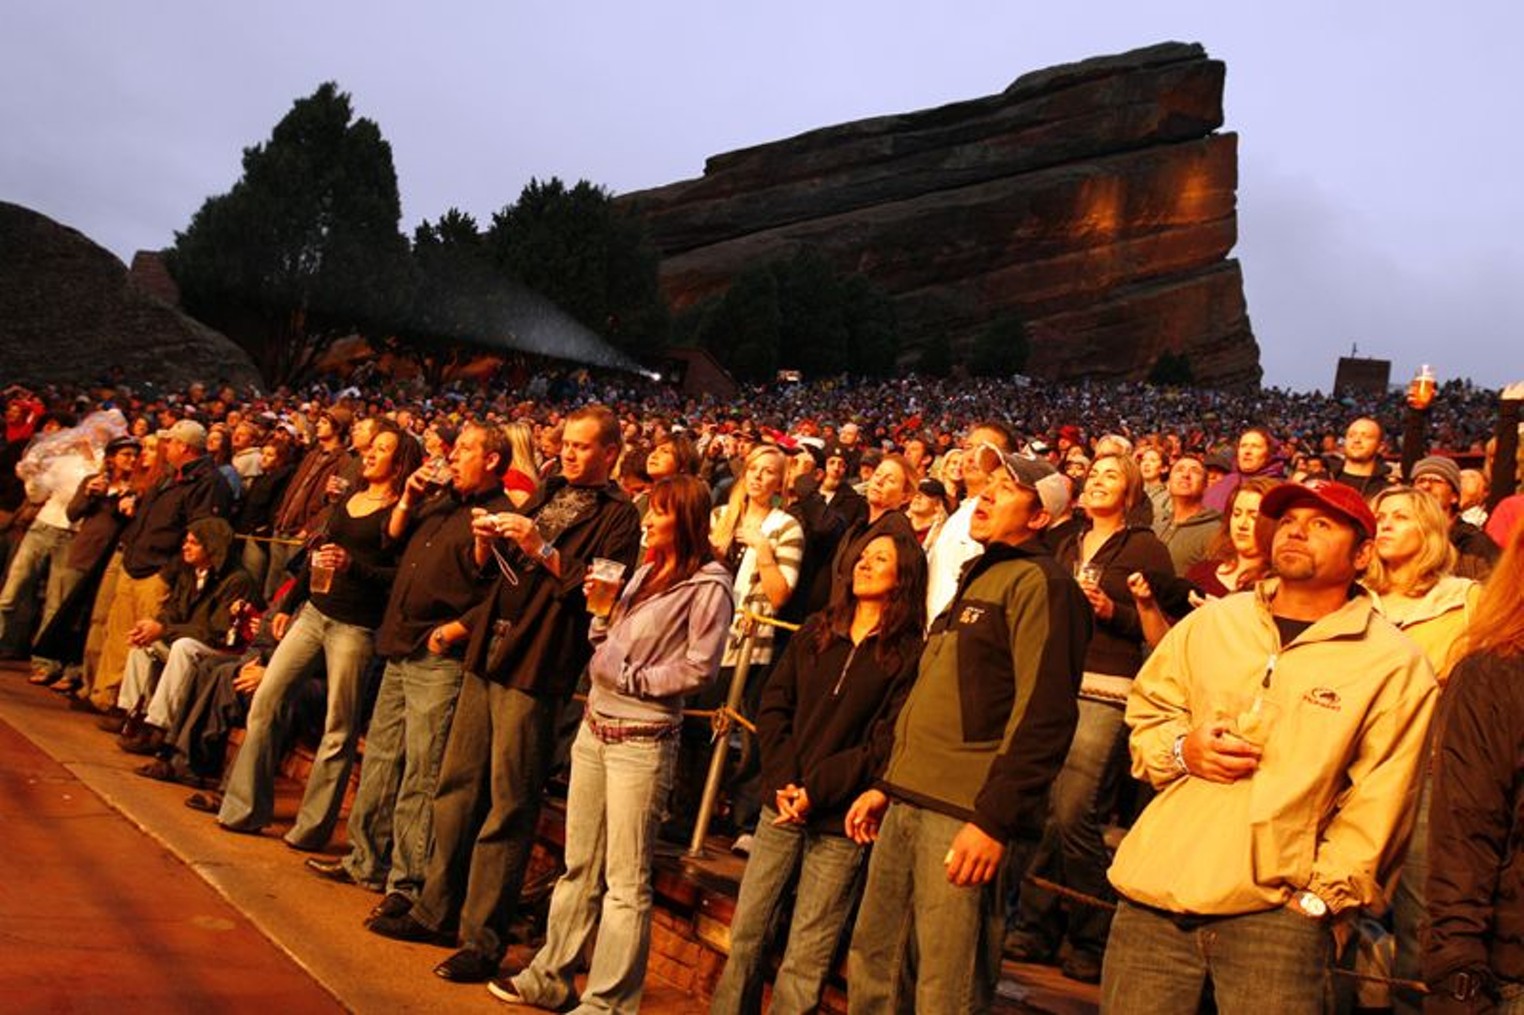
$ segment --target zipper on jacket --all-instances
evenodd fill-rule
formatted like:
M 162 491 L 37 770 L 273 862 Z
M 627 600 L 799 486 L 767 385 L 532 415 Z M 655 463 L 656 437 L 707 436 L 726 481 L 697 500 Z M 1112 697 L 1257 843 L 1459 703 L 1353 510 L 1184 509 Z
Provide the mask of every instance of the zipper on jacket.
M 833 698 L 838 696 L 842 688 L 845 678 L 858 650 L 859 644 L 853 644 L 839 674 L 838 678 L 833 688 L 832 695 Z

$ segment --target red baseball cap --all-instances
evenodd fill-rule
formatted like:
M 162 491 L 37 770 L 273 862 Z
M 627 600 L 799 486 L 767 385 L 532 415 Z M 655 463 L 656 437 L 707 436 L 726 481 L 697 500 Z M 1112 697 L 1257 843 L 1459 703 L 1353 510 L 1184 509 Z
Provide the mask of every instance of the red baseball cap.
M 1273 520 L 1278 519 L 1292 506 L 1311 503 L 1324 508 L 1348 520 L 1367 538 L 1374 537 L 1376 526 L 1375 516 L 1357 490 L 1345 484 L 1328 480 L 1312 479 L 1302 483 L 1285 483 L 1266 493 L 1260 505 L 1259 514 Z

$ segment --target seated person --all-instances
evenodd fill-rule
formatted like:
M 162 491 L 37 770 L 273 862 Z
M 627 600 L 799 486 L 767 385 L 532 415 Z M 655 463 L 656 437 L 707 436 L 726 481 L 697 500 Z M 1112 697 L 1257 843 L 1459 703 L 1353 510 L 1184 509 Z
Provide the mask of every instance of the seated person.
M 122 747 L 136 753 L 150 753 L 160 742 L 174 706 L 183 703 L 184 676 L 193 660 L 226 647 L 229 629 L 234 625 L 234 605 L 246 603 L 257 593 L 253 581 L 232 552 L 234 537 L 232 527 L 224 518 L 206 517 L 191 523 L 183 541 L 181 554 L 163 568 L 161 575 L 169 591 L 156 617 L 140 619 L 127 633 L 131 646 L 116 704 L 130 715 L 124 730 L 118 720 L 104 719 L 101 728 L 123 730 Z M 161 668 L 172 674 L 148 724 L 141 719 L 150 706 Z

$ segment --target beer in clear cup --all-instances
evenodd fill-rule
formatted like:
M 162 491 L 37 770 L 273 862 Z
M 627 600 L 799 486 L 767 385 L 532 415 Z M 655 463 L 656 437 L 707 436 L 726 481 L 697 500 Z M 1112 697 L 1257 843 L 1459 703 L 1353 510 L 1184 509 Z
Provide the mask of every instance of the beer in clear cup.
M 588 609 L 595 617 L 608 618 L 617 599 L 621 581 L 626 568 L 623 563 L 602 558 L 594 558 L 589 565 L 590 583 L 587 598 Z

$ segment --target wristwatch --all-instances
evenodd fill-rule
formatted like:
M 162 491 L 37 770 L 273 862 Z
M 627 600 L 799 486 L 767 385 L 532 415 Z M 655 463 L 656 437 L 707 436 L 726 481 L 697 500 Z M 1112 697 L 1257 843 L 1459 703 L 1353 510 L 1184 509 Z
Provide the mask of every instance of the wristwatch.
M 542 542 L 537 551 L 537 555 L 541 561 L 548 561 L 555 552 L 555 547 L 551 541 L 542 539 Z
M 1308 890 L 1303 890 L 1295 893 L 1290 901 L 1291 905 L 1298 911 L 1309 918 L 1321 920 L 1329 916 L 1329 909 L 1326 902 L 1319 896 Z

